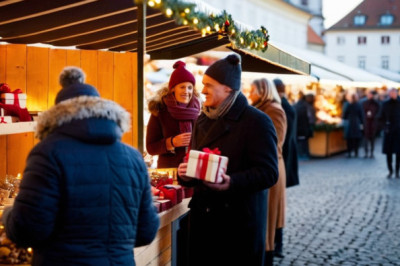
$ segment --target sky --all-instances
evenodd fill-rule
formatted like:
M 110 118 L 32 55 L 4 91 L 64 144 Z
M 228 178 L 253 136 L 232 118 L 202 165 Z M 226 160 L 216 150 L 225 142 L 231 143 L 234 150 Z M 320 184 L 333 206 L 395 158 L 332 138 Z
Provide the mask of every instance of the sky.
M 337 22 L 343 17 L 356 7 L 357 5 L 363 1 L 364 0 L 323 0 L 323 15 L 325 18 L 325 28 L 328 28 Z

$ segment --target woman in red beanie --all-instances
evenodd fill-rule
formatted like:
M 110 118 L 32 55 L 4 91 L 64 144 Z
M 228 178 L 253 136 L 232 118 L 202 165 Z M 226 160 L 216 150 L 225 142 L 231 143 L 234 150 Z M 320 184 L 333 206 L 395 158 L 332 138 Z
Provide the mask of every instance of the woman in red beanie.
M 156 96 L 149 101 L 148 108 L 151 113 L 151 116 L 147 127 L 146 142 L 146 148 L 149 154 L 159 156 L 157 166 L 159 168 L 176 168 L 182 162 L 191 138 L 191 134 L 193 126 L 200 112 L 200 104 L 199 95 L 195 88 L 195 76 L 185 68 L 185 63 L 181 61 L 177 61 L 174 65 L 174 70 L 170 78 L 168 86 L 159 90 Z

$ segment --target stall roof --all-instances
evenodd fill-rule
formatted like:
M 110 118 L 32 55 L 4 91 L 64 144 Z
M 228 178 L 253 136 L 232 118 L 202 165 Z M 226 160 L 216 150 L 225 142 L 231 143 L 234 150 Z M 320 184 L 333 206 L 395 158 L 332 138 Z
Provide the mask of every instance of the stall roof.
M 311 75 L 314 75 L 321 79 L 327 79 L 332 80 L 336 76 L 338 81 L 365 82 L 380 83 L 384 85 L 391 85 L 395 86 L 399 84 L 394 81 L 387 79 L 364 70 L 359 68 L 355 68 L 335 60 L 323 54 L 309 50 L 301 49 L 284 44 L 279 44 L 279 47 L 286 52 L 289 52 L 304 59 L 309 61 L 311 65 Z
M 60 47 L 73 46 L 78 49 L 97 50 L 123 51 L 136 52 L 138 48 L 138 21 L 137 16 L 138 8 L 133 0 L 121 0 L 115 1 L 101 0 L 7 0 L 0 2 L 0 32 L 1 42 L 26 44 L 41 43 Z M 172 19 L 165 16 L 160 10 L 148 7 L 146 18 L 146 51 L 153 59 L 173 59 L 209 50 L 222 45 L 232 44 L 228 36 L 214 33 L 203 37 L 200 31 L 184 26 L 179 25 Z M 276 73 L 310 74 L 310 67 L 308 63 L 282 51 L 276 47 L 270 46 L 266 53 L 255 53 L 251 50 L 237 49 L 243 58 L 243 64 L 252 68 L 260 68 L 256 71 Z

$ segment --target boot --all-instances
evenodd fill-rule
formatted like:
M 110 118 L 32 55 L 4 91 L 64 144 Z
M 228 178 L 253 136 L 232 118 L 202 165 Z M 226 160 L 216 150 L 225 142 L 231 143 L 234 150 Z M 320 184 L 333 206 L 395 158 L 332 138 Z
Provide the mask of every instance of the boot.
M 394 172 L 390 171 L 389 172 L 387 176 L 387 178 L 391 178 L 393 173 Z
M 273 266 L 273 261 L 274 251 L 265 251 L 264 266 Z
M 282 254 L 283 246 L 283 228 L 277 228 L 275 232 L 275 245 L 274 256 L 280 258 L 284 258 L 284 255 Z

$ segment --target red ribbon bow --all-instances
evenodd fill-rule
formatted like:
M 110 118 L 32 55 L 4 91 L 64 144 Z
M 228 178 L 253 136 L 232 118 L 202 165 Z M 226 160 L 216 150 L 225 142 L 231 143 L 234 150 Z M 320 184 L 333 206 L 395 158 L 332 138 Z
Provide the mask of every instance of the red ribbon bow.
M 11 90 L 8 84 L 4 83 L 0 84 L 0 93 L 7 93 L 11 92 Z
M 219 148 L 215 148 L 212 150 L 209 148 L 203 148 L 202 151 L 210 154 L 221 155 L 221 150 L 220 152 Z
M 203 148 L 202 151 L 206 153 L 212 154 L 221 155 L 221 150 L 220 152 L 219 148 L 215 148 L 212 150 L 209 148 Z M 189 156 L 190 150 L 188 150 L 184 158 L 184 162 L 187 163 L 189 159 Z

